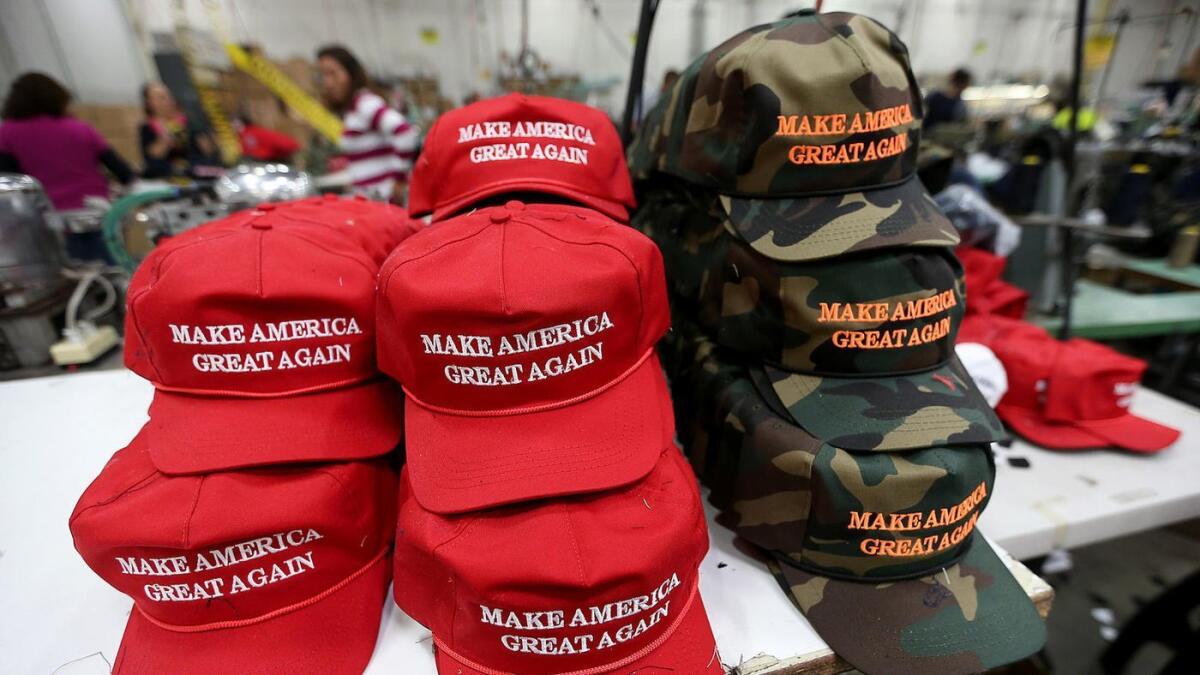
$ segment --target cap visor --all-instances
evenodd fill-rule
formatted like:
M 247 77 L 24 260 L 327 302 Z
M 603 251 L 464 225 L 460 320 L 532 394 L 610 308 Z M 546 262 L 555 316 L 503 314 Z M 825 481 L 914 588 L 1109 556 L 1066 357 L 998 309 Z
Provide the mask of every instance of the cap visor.
M 597 666 L 575 673 L 627 673 L 656 672 L 705 675 L 722 675 L 725 671 L 720 660 L 715 641 L 700 594 L 697 589 L 687 610 L 662 643 L 648 653 L 630 661 L 613 664 L 609 667 Z M 435 648 L 438 675 L 495 675 L 498 671 L 480 668 L 479 664 L 470 665 L 460 660 L 448 650 Z M 571 675 L 570 671 L 547 670 L 530 672 L 555 672 L 561 675 Z M 550 669 L 554 664 L 547 664 Z
M 812 260 L 879 248 L 901 246 L 955 246 L 961 240 L 952 223 L 944 216 L 919 180 L 914 176 L 899 185 L 867 191 L 808 198 L 754 199 L 722 197 L 730 222 L 738 235 L 760 253 L 776 260 L 789 261 Z
M 1129 414 L 1106 420 L 1093 420 L 1077 421 L 1072 424 L 1102 439 L 1106 439 L 1111 446 L 1136 452 L 1151 453 L 1163 450 L 1174 443 L 1182 433 L 1178 430 L 1138 416 Z
M 1062 450 L 1116 448 L 1149 454 L 1162 450 L 1174 443 L 1181 433 L 1177 430 L 1133 415 L 1128 415 L 1108 420 L 1095 420 L 1060 423 L 1046 421 L 1035 411 L 1001 404 L 998 411 L 1006 423 L 1020 436 L 1041 447 Z
M 459 196 L 433 209 L 432 220 L 439 221 L 466 209 L 475 202 L 497 195 L 514 192 L 543 192 L 572 200 L 594 209 L 620 222 L 629 222 L 629 211 L 625 205 L 584 193 L 569 183 L 540 179 L 516 178 L 506 181 L 489 183 L 484 187 Z
M 942 366 L 922 373 L 872 378 L 866 377 L 838 378 L 801 374 L 764 366 L 765 379 L 795 422 L 815 437 L 842 449 L 891 451 L 946 445 L 984 443 L 1007 439 L 1004 428 L 957 357 L 953 356 Z M 760 391 L 766 398 L 772 392 Z
M 623 380 L 599 394 L 572 405 L 534 413 L 486 417 L 465 416 L 435 412 L 410 400 L 406 401 L 406 453 L 414 495 L 423 508 L 436 513 L 457 513 L 521 501 L 610 489 L 636 481 L 651 472 L 662 451 L 673 443 L 673 416 L 664 377 L 657 356 L 653 354 Z
M 381 556 L 368 570 L 342 588 L 313 604 L 268 620 L 239 627 L 198 632 L 179 632 L 156 626 L 135 608 L 131 613 L 113 669 L 113 673 L 168 673 L 206 675 L 212 673 L 361 673 L 369 663 L 376 644 L 390 568 L 389 556 Z
M 149 436 L 151 458 L 158 470 L 170 474 L 187 474 L 280 463 L 364 459 L 383 455 L 395 448 L 404 434 L 399 389 L 389 381 L 378 379 L 362 384 L 317 393 L 279 398 L 235 398 L 192 395 L 156 390 L 150 407 Z
M 837 654 L 863 672 L 899 675 L 978 673 L 1022 659 L 1042 649 L 1047 630 L 1034 605 L 981 535 L 975 533 L 966 554 L 957 563 L 922 578 L 876 583 L 838 580 L 807 573 L 785 563 L 771 564 L 776 576 L 813 627 Z

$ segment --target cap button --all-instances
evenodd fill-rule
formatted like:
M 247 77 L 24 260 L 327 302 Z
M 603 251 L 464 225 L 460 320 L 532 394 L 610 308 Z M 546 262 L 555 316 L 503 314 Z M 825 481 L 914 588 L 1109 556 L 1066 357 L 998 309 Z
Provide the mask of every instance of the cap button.
M 277 206 L 273 203 L 265 202 L 266 203 L 261 203 L 256 206 L 254 210 L 261 212 L 268 212 L 274 210 Z
M 490 218 L 491 222 L 498 224 L 506 222 L 511 218 L 510 214 L 505 212 L 494 212 L 490 214 Z
M 335 193 L 326 193 L 321 197 L 326 201 L 335 201 L 339 198 Z
M 269 230 L 273 228 L 273 224 L 269 222 L 266 222 L 260 219 L 256 219 L 249 224 L 253 229 L 264 230 Z
M 524 203 L 520 201 L 516 200 L 509 200 L 505 205 L 509 210 L 516 211 L 522 211 L 525 207 Z

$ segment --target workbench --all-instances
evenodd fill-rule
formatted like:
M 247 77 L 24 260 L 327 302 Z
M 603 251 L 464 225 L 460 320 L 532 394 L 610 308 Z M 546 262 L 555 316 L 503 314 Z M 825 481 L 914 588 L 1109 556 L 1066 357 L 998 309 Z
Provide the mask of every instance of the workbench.
M 4 654 L 5 673 L 108 674 L 133 602 L 97 577 L 74 551 L 67 521 L 77 499 L 114 451 L 126 444 L 144 422 L 153 389 L 126 369 L 31 379 L 0 384 L 0 405 L 5 421 L 0 427 L 3 487 L 0 491 L 0 600 L 5 610 L 0 616 L 0 646 Z M 840 672 L 848 667 L 834 655 L 784 595 L 763 565 L 735 547 L 731 531 L 710 522 L 711 549 L 701 567 L 701 588 L 724 664 L 741 667 L 744 675 Z M 390 600 L 385 604 L 379 641 L 367 673 L 434 673 L 430 633 L 398 610 Z M 1047 611 L 1053 591 L 1021 564 L 1008 558 L 1010 568 L 1043 612 Z M 986 517 L 1005 507 L 1017 487 L 1000 480 Z M 1005 536 L 1019 540 L 1023 532 L 1010 524 Z
M 1160 258 L 1149 259 L 1135 258 L 1128 258 L 1122 262 L 1121 271 L 1121 278 L 1147 282 L 1152 285 L 1162 286 L 1177 290 L 1200 291 L 1200 265 L 1190 265 L 1178 268 L 1168 265 L 1166 259 Z
M 1071 336 L 1101 340 L 1112 339 L 1184 334 L 1200 332 L 1200 291 L 1190 291 L 1150 294 L 1139 294 L 1104 285 L 1085 279 L 1076 281 L 1071 320 Z M 1061 324 L 1061 317 L 1035 317 L 1033 321 L 1054 334 Z
M 1014 556 L 1024 560 L 1045 555 L 1055 549 L 1070 549 L 1151 529 L 1200 516 L 1200 410 L 1152 390 L 1139 387 L 1134 396 L 1130 410 L 1139 415 L 1181 430 L 1181 436 L 1172 446 L 1156 454 L 1142 454 L 1112 450 L 1061 451 L 1039 448 L 1017 438 L 1009 449 L 998 448 L 996 494 L 980 520 L 979 527 Z M 1028 459 L 1029 468 L 1020 468 L 1007 461 L 1008 456 Z

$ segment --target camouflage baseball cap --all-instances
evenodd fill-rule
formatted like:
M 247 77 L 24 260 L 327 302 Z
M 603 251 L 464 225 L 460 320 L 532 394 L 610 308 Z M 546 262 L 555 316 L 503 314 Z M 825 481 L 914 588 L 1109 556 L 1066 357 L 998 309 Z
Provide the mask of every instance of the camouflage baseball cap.
M 712 487 L 714 502 L 722 511 L 716 520 L 769 554 L 769 565 L 785 592 L 829 645 L 856 668 L 869 673 L 974 673 L 1019 660 L 1042 648 L 1046 628 L 1029 599 L 975 527 L 994 485 L 994 464 L 987 445 L 937 447 L 890 453 L 854 452 L 822 442 L 781 416 L 749 383 L 747 369 L 723 360 L 718 348 L 696 339 L 696 367 L 689 372 L 688 388 L 711 390 L 710 378 L 722 383 L 715 399 L 721 400 L 722 428 L 710 436 L 709 463 L 718 462 L 726 471 Z
M 728 218 L 721 209 L 717 196 L 676 180 L 658 182 L 655 187 L 645 192 L 640 200 L 641 206 L 630 223 L 652 239 L 662 251 L 673 310 L 682 317 L 691 319 L 714 333 L 720 324 L 720 310 L 723 280 L 721 270 L 727 259 L 726 249 L 731 238 L 725 229 Z
M 649 114 L 628 153 L 632 174 L 643 179 L 658 170 L 718 192 L 735 231 L 755 248 L 782 259 L 809 260 L 889 246 L 953 246 L 959 237 L 915 176 L 923 107 L 904 43 L 876 21 L 851 13 L 803 14 L 743 31 L 694 61 Z
M 761 358 L 763 366 L 757 370 L 763 391 L 776 395 L 795 422 L 820 439 L 851 450 L 899 450 L 946 444 L 981 443 L 1006 439 L 1004 428 L 953 353 L 954 341 L 965 307 L 962 267 L 948 248 L 913 248 L 862 253 L 835 259 L 802 263 L 782 262 L 759 254 L 744 242 L 732 241 L 728 247 L 718 341 L 724 347 Z

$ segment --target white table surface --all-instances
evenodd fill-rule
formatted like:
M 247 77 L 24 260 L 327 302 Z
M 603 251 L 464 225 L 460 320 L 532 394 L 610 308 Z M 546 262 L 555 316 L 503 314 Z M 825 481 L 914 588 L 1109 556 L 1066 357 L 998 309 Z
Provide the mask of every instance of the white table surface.
M 1200 410 L 1150 390 L 1138 388 L 1130 409 L 1136 414 L 1183 431 L 1176 443 L 1158 454 L 1146 455 L 1109 450 L 1079 451 L 1050 451 L 1018 440 L 1008 449 L 998 449 L 996 485 L 991 503 L 980 519 L 979 528 L 1018 559 L 1029 559 L 1059 548 L 1069 549 L 1154 528 L 1200 516 Z M 1030 468 L 1015 468 L 1006 461 L 1004 455 L 1028 458 Z
M 67 523 L 76 500 L 114 451 L 126 444 L 145 420 L 151 386 L 125 370 L 119 370 L 0 383 L 0 543 L 0 649 L 3 673 L 107 673 L 114 658 L 132 602 L 92 573 L 74 550 Z M 724 662 L 729 666 L 741 664 L 745 673 L 765 673 L 802 663 L 832 664 L 832 653 L 784 596 L 765 568 L 735 548 L 731 531 L 712 524 L 710 553 L 702 564 L 701 589 Z M 387 602 L 377 648 L 367 673 L 434 673 L 429 632 Z M 1013 570 L 1031 595 L 1049 596 L 1049 589 L 1016 562 Z M 993 499 L 991 511 L 999 510 L 1021 492 L 1009 485 Z M 1015 527 L 1007 529 L 1008 536 L 1023 540 Z M 1015 481 L 1021 478 L 1008 472 L 1004 478 Z

